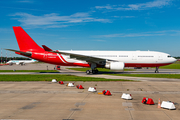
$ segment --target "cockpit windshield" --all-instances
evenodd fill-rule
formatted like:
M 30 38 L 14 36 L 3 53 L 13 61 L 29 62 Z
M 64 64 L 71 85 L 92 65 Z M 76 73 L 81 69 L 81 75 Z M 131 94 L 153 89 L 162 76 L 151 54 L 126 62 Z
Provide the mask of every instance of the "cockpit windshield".
M 169 57 L 171 57 L 171 55 L 166 56 Z

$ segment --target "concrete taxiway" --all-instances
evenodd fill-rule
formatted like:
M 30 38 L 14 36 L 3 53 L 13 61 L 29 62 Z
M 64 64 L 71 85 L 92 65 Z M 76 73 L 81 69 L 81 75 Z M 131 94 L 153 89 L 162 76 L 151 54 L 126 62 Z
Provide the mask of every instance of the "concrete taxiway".
M 65 85 L 61 85 L 57 83 L 45 82 L 0 82 L 0 119 L 14 119 L 49 120 L 51 119 L 56 120 L 96 120 L 94 119 L 103 120 L 111 120 L 109 119 L 118 120 L 145 120 L 179 120 L 180 114 L 180 105 L 179 107 L 180 99 L 180 82 L 116 82 L 75 82 L 75 85 L 81 84 L 85 89 L 80 90 L 75 87 L 68 87 Z M 173 101 L 176 107 L 176 110 L 170 110 L 159 108 L 157 108 L 159 97 L 163 101 Z M 100 92 L 107 89 L 112 93 L 112 96 L 106 96 L 88 92 L 88 87 L 96 87 L 97 91 Z M 141 103 L 143 97 L 148 97 L 153 99 L 156 105 L 146 105 Z M 133 100 L 127 100 L 121 99 L 122 93 L 128 93 L 132 94 Z
M 145 78 L 135 77 L 113 76 L 109 75 L 105 75 L 102 73 L 94 75 L 87 75 L 83 72 L 65 69 L 63 66 L 59 73 L 20 73 L 16 72 L 8 73 L 0 73 L 3 74 L 53 74 L 68 74 L 80 76 L 91 77 L 100 77 L 114 79 L 131 79 L 140 81 L 142 82 L 75 82 L 74 81 L 75 85 L 81 84 L 86 89 L 80 90 L 75 87 L 68 87 L 65 85 L 59 85 L 58 83 L 44 82 L 0 82 L 0 119 L 15 119 L 38 120 L 40 119 L 47 120 L 51 119 L 56 120 L 92 120 L 96 119 L 101 120 L 111 120 L 109 119 L 118 120 L 120 119 L 125 120 L 153 120 L 179 120 L 180 116 L 179 111 L 180 113 L 180 80 L 178 79 Z M 11 70 L 44 70 L 48 69 L 53 70 L 55 65 L 45 64 L 28 64 L 24 66 L 0 66 L 0 69 Z M 176 110 L 170 110 L 158 108 L 157 109 L 159 97 L 163 101 L 173 101 L 176 107 Z M 95 93 L 91 93 L 87 91 L 89 87 L 96 87 L 97 91 L 100 92 L 104 90 L 110 90 L 112 96 L 97 95 L 99 94 Z M 154 100 L 155 105 L 146 105 L 141 103 L 143 97 L 148 97 Z M 125 100 L 121 99 L 122 93 L 128 93 L 132 94 L 133 100 Z M 178 70 L 162 70 L 166 73 L 171 72 L 170 74 L 177 73 L 180 71 Z M 153 69 L 151 70 L 144 70 L 148 73 L 155 71 Z M 143 70 L 137 70 L 136 72 L 142 73 Z M 136 71 L 132 71 L 128 74 L 135 72 Z M 69 82 L 65 82 L 66 85 Z
M 54 70 L 55 65 L 44 63 L 35 63 L 33 64 L 27 64 L 22 66 L 20 65 L 16 65 L 8 66 L 10 65 L 0 66 L 0 70 L 12 70 L 13 73 L 13 70 Z M 118 73 L 121 74 L 156 74 L 158 73 L 153 72 L 155 71 L 155 68 L 150 68 L 148 69 L 145 68 L 141 69 L 135 69 L 135 71 L 131 71 L 117 72 L 119 71 L 115 72 L 108 72 L 111 74 L 117 73 L 118 75 Z M 178 69 L 159 69 L 159 73 L 158 74 L 176 74 L 180 74 L 180 70 Z M 73 72 L 73 73 L 77 72 L 76 73 L 78 72 L 80 73 L 84 73 L 86 72 L 82 72 L 65 69 L 69 67 L 61 66 L 61 68 L 60 72 L 64 73 L 68 73 L 66 74 Z M 106 72 L 100 72 L 99 74 L 108 73 Z M 129 69 L 134 69 L 132 68 L 126 68 Z
M 176 69 L 178 70 L 164 69 L 160 69 L 160 73 L 154 73 L 154 69 L 139 69 L 135 71 L 116 72 L 101 72 L 98 74 L 92 74 L 88 75 L 84 72 L 78 71 L 67 69 L 66 68 L 68 67 L 61 66 L 61 71 L 60 69 L 59 73 L 45 73 L 27 72 L 13 72 L 13 70 L 48 70 L 54 70 L 55 65 L 54 65 L 43 63 L 37 64 L 38 63 L 34 64 L 28 64 L 24 66 L 17 65 L 9 66 L 0 66 L 1 70 L 12 70 L 12 72 L 0 72 L 0 74 L 53 74 L 66 74 L 79 76 L 84 77 L 95 77 L 99 78 L 114 79 L 123 79 L 128 80 L 145 81 L 158 81 L 175 82 L 179 82 L 180 80 L 180 79 L 176 79 L 160 78 L 156 78 L 140 77 L 136 77 L 120 76 L 106 75 L 103 73 L 118 74 L 180 74 L 180 70 Z

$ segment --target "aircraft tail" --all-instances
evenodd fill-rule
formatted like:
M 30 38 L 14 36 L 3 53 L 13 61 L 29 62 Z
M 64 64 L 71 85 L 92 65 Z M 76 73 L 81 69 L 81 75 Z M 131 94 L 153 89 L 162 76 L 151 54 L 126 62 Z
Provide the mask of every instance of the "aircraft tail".
M 25 51 L 23 52 L 31 51 L 29 52 L 38 51 L 40 52 L 45 50 L 39 46 L 25 31 L 19 26 L 16 27 L 13 27 L 14 32 L 19 46 L 20 51 Z

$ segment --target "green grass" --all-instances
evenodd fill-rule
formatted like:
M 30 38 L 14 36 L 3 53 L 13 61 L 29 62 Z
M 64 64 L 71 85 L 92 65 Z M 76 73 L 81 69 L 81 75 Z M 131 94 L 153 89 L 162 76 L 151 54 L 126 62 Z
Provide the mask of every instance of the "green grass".
M 180 61 L 176 61 L 175 63 L 165 66 L 160 67 L 160 69 L 180 69 Z
M 60 71 L 54 70 L 15 70 L 17 71 L 9 70 L 0 70 L 0 72 L 32 72 L 45 73 L 51 73 L 58 72 Z
M 145 77 L 158 78 L 169 78 L 180 79 L 180 74 L 107 74 L 109 75 L 122 76 L 136 77 Z
M 53 79 L 57 79 L 59 81 L 85 81 L 83 82 L 88 81 L 134 81 L 132 80 L 115 79 L 107 79 L 101 78 L 85 77 L 80 77 L 72 75 L 0 75 L 0 81 L 51 81 Z
M 83 71 L 84 72 L 90 69 L 91 68 L 67 68 L 69 69 L 79 71 Z M 113 71 L 108 69 L 102 68 L 98 68 L 98 71 L 103 72 L 115 72 Z M 134 69 L 124 69 L 124 71 L 134 71 Z

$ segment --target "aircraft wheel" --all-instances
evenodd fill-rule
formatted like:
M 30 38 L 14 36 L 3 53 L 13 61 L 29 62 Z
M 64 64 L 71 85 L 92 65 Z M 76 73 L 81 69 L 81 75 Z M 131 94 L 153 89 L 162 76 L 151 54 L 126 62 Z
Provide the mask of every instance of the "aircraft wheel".
M 94 70 L 92 70 L 92 73 L 95 74 L 97 72 Z
M 96 75 L 98 72 L 98 70 L 95 70 Z
M 87 70 L 86 73 L 89 74 L 91 73 L 90 70 Z
M 97 74 L 98 72 L 98 70 L 92 70 L 93 75 L 94 74 Z

